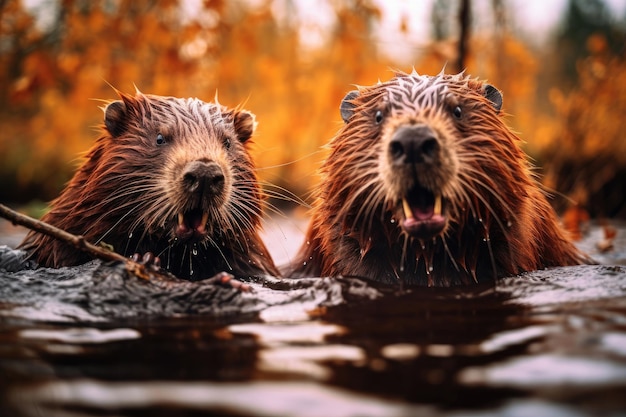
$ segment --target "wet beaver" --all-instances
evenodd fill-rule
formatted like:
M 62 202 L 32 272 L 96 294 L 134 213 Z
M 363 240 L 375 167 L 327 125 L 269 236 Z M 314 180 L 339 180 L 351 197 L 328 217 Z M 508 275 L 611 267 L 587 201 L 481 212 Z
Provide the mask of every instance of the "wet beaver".
M 86 156 L 86 160 L 60 195 L 51 204 L 51 210 L 41 219 L 71 233 L 84 236 L 88 242 L 111 244 L 116 252 L 128 256 L 138 253 L 150 253 L 159 258 L 162 266 L 180 278 L 195 280 L 207 278 L 224 271 L 239 277 L 278 273 L 258 233 L 262 209 L 262 192 L 258 184 L 253 163 L 246 147 L 255 129 L 254 115 L 240 108 L 229 109 L 217 103 L 208 103 L 192 98 L 186 99 L 143 94 L 138 91 L 135 96 L 119 93 L 121 99 L 108 104 L 105 109 L 103 133 Z M 21 245 L 42 266 L 57 267 L 81 264 L 89 260 L 89 256 L 64 243 L 31 231 Z
M 502 103 L 502 94 L 492 86 L 463 74 L 424 76 L 414 72 L 410 74 L 399 73 L 389 81 L 348 93 L 341 105 L 341 114 L 345 124 L 329 144 L 330 153 L 321 170 L 322 180 L 317 192 L 306 241 L 293 263 L 290 274 L 297 276 L 358 276 L 384 282 L 436 286 L 467 284 L 551 266 L 579 264 L 586 261 L 559 226 L 558 218 L 533 177 L 532 169 L 519 145 L 520 140 L 503 122 L 499 116 Z

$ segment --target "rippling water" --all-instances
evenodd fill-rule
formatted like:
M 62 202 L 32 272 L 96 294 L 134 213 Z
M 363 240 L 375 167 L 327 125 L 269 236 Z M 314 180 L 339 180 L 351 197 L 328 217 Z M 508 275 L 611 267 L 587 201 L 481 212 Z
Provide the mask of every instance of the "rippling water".
M 94 262 L 75 269 L 0 272 L 0 416 L 182 416 L 213 415 L 250 416 L 569 416 L 626 415 L 626 265 L 626 227 L 620 224 L 614 250 L 601 255 L 594 246 L 602 237 L 602 228 L 593 228 L 580 245 L 604 265 L 555 268 L 504 279 L 494 285 L 482 285 L 468 288 L 399 290 L 346 279 L 309 279 L 286 284 L 271 278 L 253 283 L 253 294 L 199 283 L 153 284 L 124 276 L 118 267 Z M 267 239 L 280 263 L 290 257 L 300 238 L 301 224 L 286 222 L 268 228 Z M 15 253 L 5 248 L 0 254 L 6 265 Z

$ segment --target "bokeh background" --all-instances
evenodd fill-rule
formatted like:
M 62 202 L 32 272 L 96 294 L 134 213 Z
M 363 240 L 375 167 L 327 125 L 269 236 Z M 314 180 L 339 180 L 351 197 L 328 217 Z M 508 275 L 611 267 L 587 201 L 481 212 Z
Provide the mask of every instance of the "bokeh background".
M 72 175 L 82 155 L 96 139 L 102 119 L 101 100 L 115 99 L 114 88 L 131 93 L 136 87 L 146 93 L 213 100 L 217 91 L 221 103 L 232 107 L 240 103 L 257 115 L 259 125 L 255 139 L 254 155 L 261 179 L 285 188 L 306 200 L 318 179 L 316 170 L 324 156 L 323 146 L 341 126 L 338 108 L 341 99 L 354 84 L 367 85 L 391 78 L 394 68 L 428 74 L 466 70 L 469 74 L 487 80 L 503 91 L 507 123 L 520 134 L 547 190 L 552 190 L 554 206 L 562 212 L 575 203 L 595 218 L 626 217 L 626 0 L 204 0 L 133 1 L 117 0 L 0 0 L 0 201 L 18 206 L 53 199 Z

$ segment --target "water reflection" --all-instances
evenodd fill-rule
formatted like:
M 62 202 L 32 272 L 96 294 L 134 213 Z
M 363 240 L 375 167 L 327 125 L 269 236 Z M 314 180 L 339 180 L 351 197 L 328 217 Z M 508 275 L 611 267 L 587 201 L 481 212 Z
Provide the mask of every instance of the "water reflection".
M 95 263 L 84 267 L 82 278 L 59 271 L 43 271 L 47 276 L 0 272 L 0 415 L 20 416 L 187 415 L 312 416 L 377 416 L 616 415 L 626 410 L 626 268 L 619 266 L 580 266 L 538 271 L 488 285 L 447 289 L 403 289 L 376 286 L 353 279 L 313 279 L 287 283 L 270 278 L 251 284 L 256 291 L 246 294 L 184 283 L 162 288 L 122 277 L 114 267 Z

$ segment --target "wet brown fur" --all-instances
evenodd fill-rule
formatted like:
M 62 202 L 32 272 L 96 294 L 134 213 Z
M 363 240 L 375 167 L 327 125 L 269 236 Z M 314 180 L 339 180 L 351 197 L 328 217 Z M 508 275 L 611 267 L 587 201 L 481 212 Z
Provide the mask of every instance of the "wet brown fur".
M 278 273 L 258 233 L 262 209 L 262 194 L 247 147 L 255 127 L 254 115 L 242 109 L 229 109 L 216 103 L 206 103 L 199 100 L 147 95 L 138 92 L 133 96 L 120 93 L 121 101 L 112 102 L 106 107 L 103 133 L 86 156 L 85 161 L 42 219 L 71 233 L 82 235 L 92 243 L 106 243 L 125 256 L 149 252 L 162 258 L 162 266 L 181 278 L 196 280 L 210 277 L 223 270 L 241 278 L 257 275 Z M 52 238 L 31 231 L 21 245 L 42 266 L 57 267 L 81 264 L 89 260 L 88 255 Z M 184 171 L 195 161 L 219 167 L 223 173 L 223 186 L 213 193 L 188 190 L 184 188 Z M 207 211 L 206 237 L 194 243 L 177 241 L 174 231 L 177 224 L 177 213 Z
M 576 249 L 562 228 L 544 193 L 538 185 L 517 136 L 505 125 L 499 113 L 501 95 L 493 87 L 464 75 L 440 75 L 433 77 L 400 73 L 387 82 L 369 87 L 359 87 L 357 96 L 347 101 L 350 117 L 329 144 L 330 154 L 321 168 L 322 181 L 316 191 L 311 223 L 303 246 L 287 274 L 294 276 L 356 276 L 384 282 L 436 286 L 468 284 L 552 266 L 586 263 L 588 259 Z M 399 193 L 416 184 L 441 193 L 444 199 L 447 218 L 445 229 L 435 237 L 424 240 L 412 237 L 399 226 L 403 216 Z M 438 164 L 428 170 L 416 165 L 411 172 L 389 165 L 387 151 L 391 135 L 400 127 L 419 124 L 426 124 L 437 134 L 441 149 Z M 462 110 L 461 117 L 455 118 L 452 113 L 457 106 Z M 496 105 L 487 95 L 495 90 Z M 383 120 L 378 125 L 376 115 L 382 115 Z

